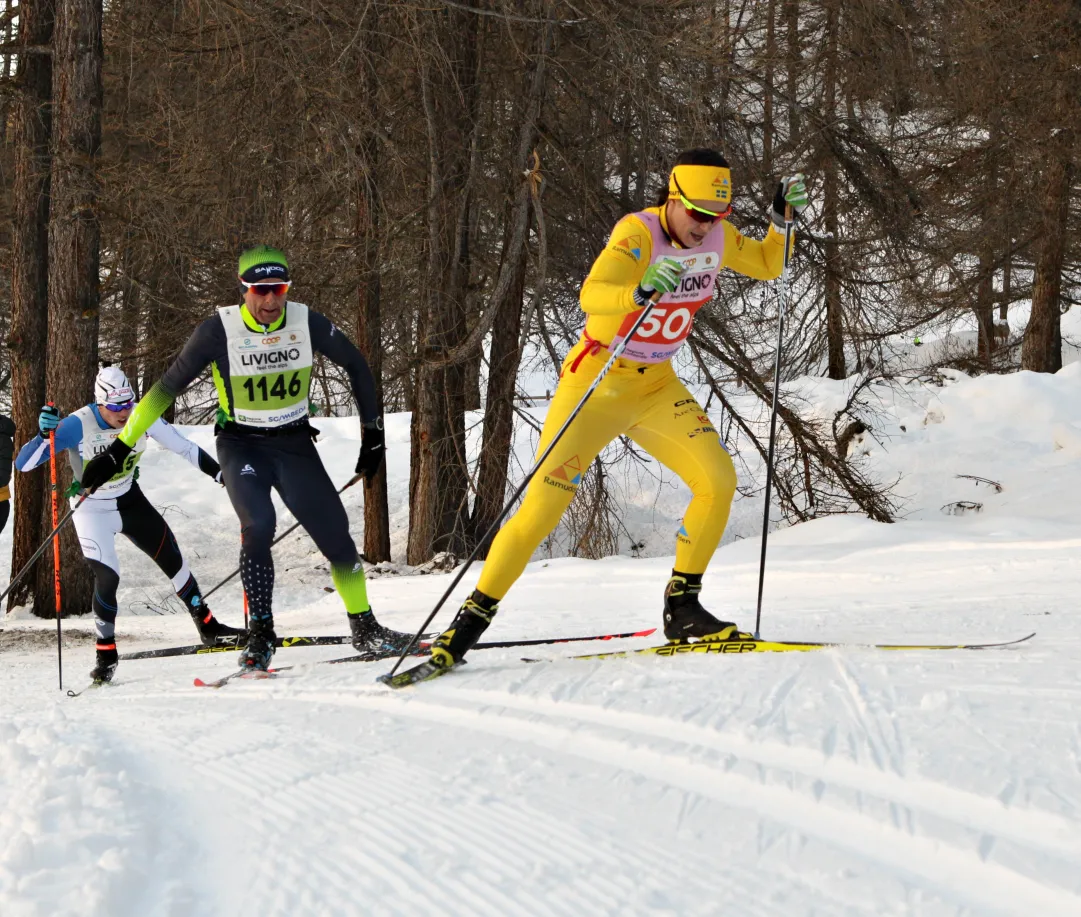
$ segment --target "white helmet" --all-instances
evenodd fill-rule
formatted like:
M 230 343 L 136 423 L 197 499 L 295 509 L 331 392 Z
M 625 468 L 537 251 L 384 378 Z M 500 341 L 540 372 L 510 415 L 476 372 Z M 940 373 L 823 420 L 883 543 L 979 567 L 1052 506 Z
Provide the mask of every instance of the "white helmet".
M 104 366 L 97 374 L 94 386 L 96 402 L 100 404 L 124 404 L 134 400 L 134 392 L 125 374 L 118 366 Z

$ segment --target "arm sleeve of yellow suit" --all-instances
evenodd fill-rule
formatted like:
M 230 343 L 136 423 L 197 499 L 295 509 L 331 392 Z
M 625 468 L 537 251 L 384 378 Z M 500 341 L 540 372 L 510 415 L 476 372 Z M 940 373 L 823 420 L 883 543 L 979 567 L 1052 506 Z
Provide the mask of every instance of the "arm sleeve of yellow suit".
M 651 261 L 652 249 L 651 236 L 645 224 L 636 216 L 632 214 L 621 219 L 616 225 L 604 249 L 594 263 L 582 287 L 580 298 L 581 309 L 589 315 L 622 315 L 636 311 L 640 308 L 634 301 L 633 292 Z
M 784 235 L 771 226 L 765 239 L 761 241 L 747 238 L 729 223 L 724 221 L 725 239 L 723 266 L 749 277 L 760 280 L 772 280 L 780 275 L 783 267 Z

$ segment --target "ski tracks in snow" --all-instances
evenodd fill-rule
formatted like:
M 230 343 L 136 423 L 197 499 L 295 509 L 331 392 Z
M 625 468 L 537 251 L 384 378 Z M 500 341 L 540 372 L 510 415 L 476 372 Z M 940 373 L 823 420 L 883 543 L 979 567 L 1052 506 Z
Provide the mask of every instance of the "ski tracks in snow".
M 283 697 L 292 702 L 348 706 L 477 732 L 600 764 L 759 816 L 821 841 L 975 913 L 1038 913 L 1043 917 L 1081 914 L 1081 896 L 986 858 L 984 844 L 967 845 L 919 831 L 921 824 L 943 822 L 1073 864 L 1081 861 L 1081 833 L 1071 821 L 1038 811 L 1010 808 L 993 799 L 898 772 L 902 747 L 898 729 L 885 727 L 856 679 L 842 670 L 858 728 L 871 738 L 875 767 L 805 748 L 757 739 L 676 720 L 569 701 L 556 701 L 514 693 L 460 688 L 401 697 L 366 693 L 351 697 L 336 693 L 301 690 Z M 778 773 L 810 778 L 812 790 L 799 790 L 794 783 L 748 777 L 734 771 L 735 762 L 752 763 L 774 777 Z M 866 798 L 884 801 L 899 813 L 887 821 L 863 809 Z M 858 794 L 857 808 L 839 803 L 837 790 Z M 756 882 L 744 890 L 752 901 Z M 689 755 L 687 748 L 707 751 Z M 724 871 L 723 884 L 732 874 Z
M 1081 901 L 1067 875 L 1081 862 L 1081 829 L 1069 819 L 908 773 L 912 756 L 897 718 L 898 696 L 888 673 L 839 656 L 818 659 L 833 672 L 826 694 L 801 665 L 758 697 L 731 698 L 738 709 L 761 711 L 740 724 L 706 701 L 707 723 L 626 708 L 635 695 L 614 695 L 624 669 L 596 702 L 588 702 L 590 665 L 573 689 L 529 676 L 508 683 L 497 668 L 476 689 L 453 679 L 395 695 L 346 674 L 231 686 L 220 694 L 188 689 L 90 702 L 102 746 L 125 744 L 141 771 L 158 775 L 207 827 L 188 856 L 206 864 L 214 908 L 146 911 L 180 917 L 233 913 L 240 904 L 267 917 L 407 914 L 437 907 L 449 914 L 697 914 L 729 917 L 894 915 L 1079 914 Z M 817 742 L 798 727 L 807 704 L 829 705 L 833 721 Z M 133 713 L 146 725 L 133 734 Z
M 569 814 L 560 775 L 543 762 L 523 780 L 520 756 L 508 757 L 497 743 L 473 750 L 474 730 L 459 742 L 442 747 L 438 716 L 432 733 L 403 726 L 398 703 L 372 705 L 361 725 L 350 708 L 365 705 L 340 694 L 266 693 L 262 684 L 214 695 L 202 736 L 171 732 L 166 725 L 191 713 L 175 693 L 134 700 L 163 725 L 138 737 L 140 757 L 170 759 L 188 778 L 176 778 L 177 794 L 203 793 L 228 797 L 223 809 L 252 826 L 242 837 L 214 841 L 210 827 L 199 857 L 227 872 L 231 855 L 243 872 L 242 897 L 219 894 L 217 914 L 230 914 L 238 903 L 264 917 L 390 915 L 440 910 L 449 914 L 492 915 L 634 914 L 634 901 L 651 901 L 650 914 L 730 913 L 734 917 L 767 917 L 769 896 L 748 877 L 724 875 L 725 894 L 737 894 L 742 906 L 730 912 L 700 905 L 704 896 L 717 896 L 718 866 L 708 850 L 674 851 L 638 831 L 592 812 Z M 279 721 L 276 739 L 268 742 L 266 722 L 244 724 L 250 704 L 289 704 L 285 719 L 297 717 L 293 701 L 304 705 L 305 730 L 292 737 Z M 117 730 L 130 721 L 131 710 L 114 715 Z M 106 708 L 101 715 L 109 723 L 114 713 Z M 523 793 L 507 791 L 521 781 Z M 780 879 L 781 888 L 800 884 Z

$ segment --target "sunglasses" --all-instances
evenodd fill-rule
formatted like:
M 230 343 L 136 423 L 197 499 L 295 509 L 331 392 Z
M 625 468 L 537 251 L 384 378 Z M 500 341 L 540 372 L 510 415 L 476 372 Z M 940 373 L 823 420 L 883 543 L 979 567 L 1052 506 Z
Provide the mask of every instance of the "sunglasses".
M 135 401 L 131 400 L 126 402 L 117 404 L 108 403 L 104 405 L 107 410 L 114 413 L 118 413 L 133 408 L 135 405 Z
M 727 217 L 731 212 L 732 208 L 731 204 L 722 212 L 718 213 L 695 205 L 685 196 L 677 180 L 673 177 L 680 200 L 683 205 L 688 216 L 696 222 L 704 224 L 713 224 Z
M 291 281 L 273 282 L 260 282 L 250 283 L 241 281 L 242 285 L 247 289 L 259 296 L 264 296 L 269 295 L 280 296 L 285 294 L 291 285 Z

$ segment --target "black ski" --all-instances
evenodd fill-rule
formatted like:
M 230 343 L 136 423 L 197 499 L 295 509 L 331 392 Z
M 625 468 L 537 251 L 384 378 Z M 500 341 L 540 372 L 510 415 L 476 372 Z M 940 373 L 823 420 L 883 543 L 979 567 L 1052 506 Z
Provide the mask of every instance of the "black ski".
M 477 650 L 579 642 L 602 641 L 649 636 L 655 632 L 656 628 L 649 628 L 644 630 L 628 632 L 581 636 L 483 642 L 476 644 L 473 649 Z M 272 675 L 304 666 L 313 665 L 379 661 L 400 656 L 400 651 L 364 653 L 307 663 L 285 665 L 269 670 Z M 202 687 L 219 687 L 244 673 L 243 669 L 230 675 L 212 682 L 195 679 L 195 685 Z M 419 644 L 415 646 L 411 656 L 420 656 L 427 652 L 430 646 L 430 641 L 439 635 L 433 633 L 423 635 Z
M 463 664 L 467 660 L 463 660 L 451 667 L 441 667 L 427 661 L 392 675 L 388 674 L 378 677 L 377 681 L 396 689 L 409 686 L 438 677 Z M 477 643 L 472 649 L 481 649 L 525 646 L 618 639 L 644 636 L 648 636 L 655 632 L 656 627 L 640 631 L 600 635 L 564 638 L 546 638 L 529 640 Z
M 147 650 L 122 654 L 118 657 L 122 661 L 190 655 L 198 655 L 237 651 L 243 648 L 245 644 L 239 636 L 230 638 L 220 638 L 217 644 L 210 646 L 200 644 Z M 347 635 L 343 636 L 327 635 L 329 636 L 291 636 L 278 638 L 275 642 L 275 647 L 282 648 L 299 646 L 346 645 L 351 643 L 352 637 Z
M 120 654 L 119 659 L 123 661 L 190 655 L 198 655 L 237 651 L 245 646 L 236 638 L 221 638 L 222 642 L 212 646 L 196 645 L 171 647 Z M 579 637 L 543 639 L 528 641 L 504 641 L 479 644 L 477 648 L 493 648 L 538 645 L 555 643 L 620 639 L 640 636 L 645 637 L 655 632 L 656 627 L 640 631 Z M 279 648 L 302 646 L 347 645 L 351 642 L 351 636 L 293 636 L 277 638 L 275 645 Z M 348 657 L 348 661 L 369 661 L 366 656 Z M 421 639 L 430 639 L 437 635 L 423 635 Z

